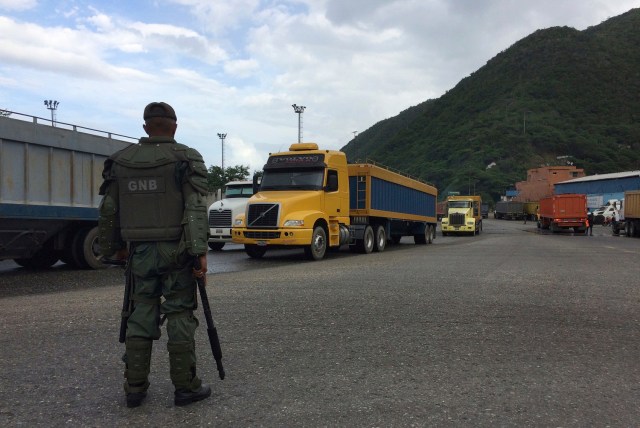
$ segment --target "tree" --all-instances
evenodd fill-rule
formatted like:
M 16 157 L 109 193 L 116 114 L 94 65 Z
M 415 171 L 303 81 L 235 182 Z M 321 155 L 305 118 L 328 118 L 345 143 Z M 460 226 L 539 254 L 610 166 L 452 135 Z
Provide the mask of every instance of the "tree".
M 217 166 L 210 166 L 208 170 L 208 183 L 209 191 L 213 192 L 218 189 L 223 188 L 226 183 L 230 181 L 236 181 L 247 180 L 249 176 L 249 166 L 241 165 L 236 165 L 236 166 L 225 168 L 224 173 L 221 167 Z

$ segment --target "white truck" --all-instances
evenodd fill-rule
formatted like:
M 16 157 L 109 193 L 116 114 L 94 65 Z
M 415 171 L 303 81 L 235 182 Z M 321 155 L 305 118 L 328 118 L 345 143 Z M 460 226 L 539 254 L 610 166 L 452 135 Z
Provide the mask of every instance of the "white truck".
M 621 209 L 624 199 L 621 200 L 617 199 L 609 199 L 607 203 L 594 211 L 593 215 L 595 224 L 609 224 L 612 220 L 615 212 Z
M 239 214 L 244 213 L 247 201 L 254 194 L 252 181 L 232 181 L 225 184 L 224 198 L 217 201 L 210 205 L 208 212 L 208 220 L 210 231 L 208 246 L 211 250 L 218 251 L 222 249 L 227 242 L 232 242 L 231 229 L 233 219 Z

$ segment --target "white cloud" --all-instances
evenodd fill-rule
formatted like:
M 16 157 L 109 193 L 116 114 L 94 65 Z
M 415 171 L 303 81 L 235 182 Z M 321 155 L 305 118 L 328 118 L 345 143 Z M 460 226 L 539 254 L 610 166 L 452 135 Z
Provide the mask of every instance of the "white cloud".
M 0 10 L 16 11 L 20 11 L 27 10 L 34 8 L 37 4 L 37 0 L 0 0 Z

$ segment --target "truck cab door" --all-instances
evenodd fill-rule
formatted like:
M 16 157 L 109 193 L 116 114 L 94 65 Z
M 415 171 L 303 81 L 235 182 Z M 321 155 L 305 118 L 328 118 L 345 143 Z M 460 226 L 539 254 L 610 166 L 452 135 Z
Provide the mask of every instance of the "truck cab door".
M 342 207 L 342 200 L 339 189 L 338 171 L 330 169 L 327 172 L 326 182 L 324 188 L 324 207 L 325 211 L 330 217 L 343 216 L 348 215 L 348 211 L 342 211 L 347 209 Z

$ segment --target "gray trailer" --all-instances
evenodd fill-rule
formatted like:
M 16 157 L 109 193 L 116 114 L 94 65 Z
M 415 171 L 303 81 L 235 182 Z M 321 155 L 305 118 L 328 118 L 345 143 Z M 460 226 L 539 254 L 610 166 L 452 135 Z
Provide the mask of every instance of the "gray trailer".
M 0 260 L 12 259 L 20 265 L 29 268 L 47 268 L 61 260 L 76 267 L 97 269 L 102 267 L 97 239 L 98 206 L 101 199 L 98 193 L 102 180 L 101 176 L 104 160 L 110 155 L 134 142 L 133 138 L 62 123 L 52 123 L 48 120 L 9 111 L 12 117 L 0 117 Z
M 506 201 L 500 201 L 496 203 L 494 218 L 499 219 L 507 219 L 511 220 L 516 219 L 524 219 L 525 215 L 524 210 L 524 205 L 522 202 Z

